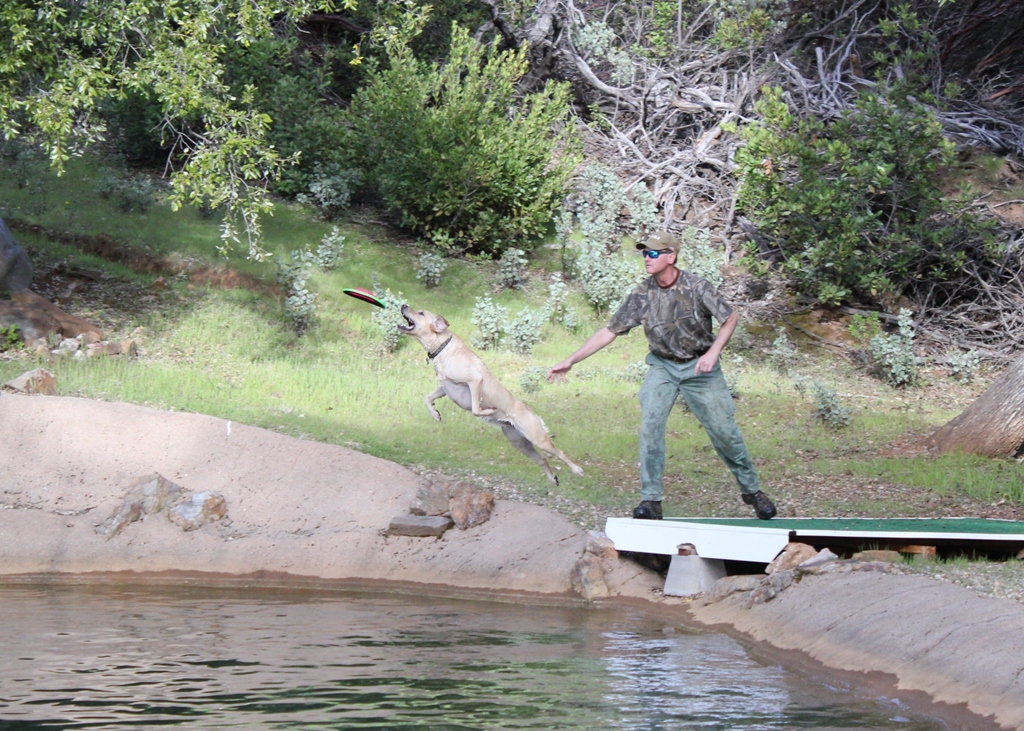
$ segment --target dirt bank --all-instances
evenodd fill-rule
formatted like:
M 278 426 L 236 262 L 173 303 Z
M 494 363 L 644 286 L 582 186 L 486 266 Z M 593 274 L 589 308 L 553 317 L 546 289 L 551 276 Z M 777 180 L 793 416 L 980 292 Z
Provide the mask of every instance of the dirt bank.
M 101 572 L 195 572 L 279 581 L 281 575 L 307 580 L 412 582 L 475 591 L 524 592 L 571 599 L 571 576 L 585 549 L 587 534 L 562 517 L 540 506 L 499 500 L 490 522 L 464 531 L 450 529 L 442 539 L 385 536 L 391 517 L 408 512 L 423 478 L 398 465 L 341 447 L 305 441 L 211 417 L 73 398 L 11 395 L 0 394 L 0 574 L 8 577 Z M 902 692 L 923 694 L 990 720 L 964 729 L 992 726 L 1024 730 L 1024 606 L 1012 601 L 981 598 L 965 589 L 923 577 L 876 574 L 811 575 L 767 603 L 750 606 L 739 594 L 711 604 L 663 598 L 660 578 L 627 560 L 600 560 L 610 595 L 655 603 L 680 620 L 722 627 L 782 650 L 800 652 L 825 668 L 881 676 Z M 94 529 L 118 507 L 134 478 L 157 473 L 189 490 L 221 493 L 227 502 L 227 519 L 187 533 L 160 514 L 145 516 L 108 540 Z

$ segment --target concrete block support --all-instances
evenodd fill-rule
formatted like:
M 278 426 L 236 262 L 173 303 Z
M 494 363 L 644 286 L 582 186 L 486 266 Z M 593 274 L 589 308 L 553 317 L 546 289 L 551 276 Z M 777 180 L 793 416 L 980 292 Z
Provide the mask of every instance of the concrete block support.
M 720 559 L 709 559 L 694 555 L 687 556 L 673 555 L 666 578 L 664 589 L 664 594 L 670 596 L 692 596 L 709 590 L 716 581 L 726 576 L 724 562 Z

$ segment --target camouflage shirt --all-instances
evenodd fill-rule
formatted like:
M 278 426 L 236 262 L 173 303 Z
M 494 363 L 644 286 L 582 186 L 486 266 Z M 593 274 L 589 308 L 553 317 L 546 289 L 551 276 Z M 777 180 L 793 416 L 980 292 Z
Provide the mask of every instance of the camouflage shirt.
M 705 354 L 714 342 L 711 317 L 722 323 L 732 314 L 732 308 L 706 279 L 681 270 L 675 284 L 665 288 L 660 287 L 653 276 L 647 278 L 630 294 L 613 316 L 606 327 L 617 335 L 623 334 L 643 323 L 650 350 L 654 355 L 672 360 L 691 360 Z

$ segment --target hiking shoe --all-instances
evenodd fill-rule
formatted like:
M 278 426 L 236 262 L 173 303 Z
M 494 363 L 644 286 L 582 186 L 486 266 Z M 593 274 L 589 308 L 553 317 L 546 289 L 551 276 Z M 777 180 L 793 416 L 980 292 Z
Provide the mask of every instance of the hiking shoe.
M 763 491 L 759 491 L 749 494 L 742 494 L 742 498 L 743 502 L 754 507 L 757 518 L 764 520 L 768 520 L 774 517 L 777 513 L 775 505 Z
M 635 519 L 661 520 L 663 516 L 662 509 L 662 505 L 661 501 L 657 501 L 643 500 L 634 510 L 632 516 Z

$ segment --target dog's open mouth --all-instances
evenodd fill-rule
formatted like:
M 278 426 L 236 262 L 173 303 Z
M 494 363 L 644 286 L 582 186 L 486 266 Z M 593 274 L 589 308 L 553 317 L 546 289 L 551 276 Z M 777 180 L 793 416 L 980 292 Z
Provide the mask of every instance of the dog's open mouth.
M 401 314 L 408 324 L 406 325 L 398 325 L 398 329 L 399 331 L 408 333 L 415 329 L 416 323 L 408 316 L 406 307 L 403 307 Z

